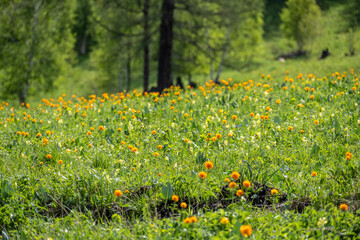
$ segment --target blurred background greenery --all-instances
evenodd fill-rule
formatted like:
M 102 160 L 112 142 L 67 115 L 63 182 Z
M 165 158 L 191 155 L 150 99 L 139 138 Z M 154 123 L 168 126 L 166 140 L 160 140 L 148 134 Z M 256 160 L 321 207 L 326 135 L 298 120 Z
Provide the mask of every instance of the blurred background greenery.
M 275 80 L 283 77 L 286 70 L 294 74 L 302 73 L 306 74 L 313 73 L 321 77 L 328 75 L 335 71 L 347 71 L 351 68 L 359 69 L 360 65 L 359 47 L 360 1 L 356 0 L 183 0 L 69 0 L 57 1 L 35 0 L 0 0 L 0 101 L 26 102 L 67 94 L 87 97 L 91 94 L 112 93 L 137 89 L 141 91 L 160 90 L 171 84 L 176 84 L 176 78 L 181 77 L 184 85 L 191 83 L 202 84 L 210 79 L 217 81 L 231 77 L 236 82 L 260 77 L 261 74 L 269 75 Z M 322 60 L 318 59 L 327 48 L 331 52 L 329 56 Z

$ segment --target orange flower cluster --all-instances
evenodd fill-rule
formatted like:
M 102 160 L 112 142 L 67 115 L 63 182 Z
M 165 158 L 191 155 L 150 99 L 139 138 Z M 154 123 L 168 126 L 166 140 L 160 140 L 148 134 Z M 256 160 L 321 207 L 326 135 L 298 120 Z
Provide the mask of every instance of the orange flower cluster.
M 351 160 L 351 159 L 353 156 L 353 154 L 349 152 L 346 152 L 345 156 L 346 154 L 346 160 Z
M 199 220 L 194 216 L 190 217 L 188 217 L 184 219 L 184 223 L 190 224 L 191 223 L 195 223 Z

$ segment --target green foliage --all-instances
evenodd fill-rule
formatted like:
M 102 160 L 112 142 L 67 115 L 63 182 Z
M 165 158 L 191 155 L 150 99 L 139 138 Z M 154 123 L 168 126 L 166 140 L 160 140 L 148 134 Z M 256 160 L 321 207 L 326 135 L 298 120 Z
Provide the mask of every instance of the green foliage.
M 348 24 L 347 28 L 353 29 L 357 28 L 360 24 L 360 2 L 356 0 L 347 0 L 345 6 L 344 10 L 342 13 Z
M 72 31 L 75 36 L 76 41 L 75 42 L 75 49 L 79 55 L 87 55 L 92 47 L 95 43 L 93 39 L 93 26 L 91 23 L 92 14 L 91 3 L 89 0 L 76 0 L 76 6 L 74 12 L 74 20 L 73 22 Z
M 121 3 L 105 1 L 92 1 L 92 7 L 94 27 L 96 32 L 95 37 L 97 43 L 90 55 L 91 64 L 98 69 L 97 82 L 97 88 L 106 91 L 113 92 L 117 92 L 125 90 L 129 90 L 129 84 L 134 81 L 138 83 L 137 79 L 141 79 L 142 77 L 144 35 L 143 28 L 143 1 L 122 1 Z M 157 52 L 155 47 L 157 36 L 155 29 L 155 24 L 157 20 L 157 14 L 159 2 L 150 0 L 150 38 L 148 40 L 151 45 L 149 49 L 152 49 L 150 57 L 153 58 Z M 151 63 L 151 69 L 155 68 Z
M 61 1 L 61 3 L 45 1 L 1 1 L 0 6 L 1 11 L 0 18 L 0 28 L 2 29 L 0 43 L 2 45 L 0 57 L 1 67 L 3 74 L 0 80 L 0 88 L 4 97 L 13 97 L 17 95 L 21 101 L 26 101 L 27 95 L 44 89 L 50 89 L 55 79 L 62 73 L 67 74 L 71 57 L 71 51 L 73 44 L 73 40 L 70 29 L 72 17 L 72 1 Z
M 302 50 L 316 37 L 318 29 L 318 24 L 319 18 L 321 14 L 321 10 L 314 0 L 288 0 L 286 3 L 287 7 L 282 10 L 281 17 L 282 22 L 281 29 L 285 37 L 295 40 L 297 42 L 298 50 Z
M 252 225 L 254 237 L 262 239 L 268 237 L 281 238 L 301 236 L 305 238 L 332 238 L 339 235 L 349 238 L 358 236 L 360 229 L 358 200 L 360 196 L 357 184 L 360 173 L 359 155 L 360 125 L 358 71 L 352 70 L 346 74 L 334 73 L 322 78 L 309 75 L 290 73 L 274 80 L 269 76 L 253 76 L 254 80 L 242 81 L 235 79 L 219 86 L 209 83 L 196 89 L 169 89 L 161 97 L 156 93 L 140 94 L 135 91 L 131 93 L 93 95 L 88 99 L 69 96 L 42 100 L 41 104 L 30 104 L 26 110 L 4 103 L 0 103 L 0 170 L 0 225 L 4 228 L 2 236 L 8 235 L 13 238 L 73 238 L 81 233 L 85 238 L 138 238 L 145 235 L 151 238 L 238 238 L 242 236 L 239 229 L 244 224 Z M 185 218 L 195 216 L 199 222 L 185 223 Z M 349 206 L 346 211 L 338 209 L 343 202 Z M 239 180 L 231 177 L 234 171 L 240 172 Z M 229 224 L 219 223 L 224 216 L 229 219 Z M 229 188 L 229 180 L 236 183 L 236 189 Z M 246 179 L 252 183 L 250 187 L 243 186 Z M 271 189 L 278 189 L 278 195 L 271 195 Z M 178 203 L 172 200 L 173 195 L 180 197 Z M 206 173 L 204 180 L 198 175 L 202 171 Z M 244 191 L 243 197 L 236 194 L 239 189 Z M 205 166 L 211 160 L 213 168 Z

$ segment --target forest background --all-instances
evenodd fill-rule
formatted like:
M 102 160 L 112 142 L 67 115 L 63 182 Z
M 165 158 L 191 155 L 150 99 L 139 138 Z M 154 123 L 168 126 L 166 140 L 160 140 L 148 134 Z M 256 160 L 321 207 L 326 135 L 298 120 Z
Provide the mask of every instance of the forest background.
M 268 77 L 276 80 L 286 71 L 305 74 L 314 73 L 323 76 L 330 74 L 330 69 L 347 70 L 360 67 L 359 43 L 360 1 L 354 0 L 287 0 L 103 0 L 71 0 L 57 1 L 35 0 L 1 0 L 0 5 L 0 94 L 2 100 L 24 103 L 56 95 L 74 95 L 87 97 L 92 94 L 112 93 L 137 90 L 141 92 L 154 91 L 161 91 L 171 85 L 179 84 L 180 77 L 183 85 L 201 85 L 210 79 L 219 82 L 223 79 L 231 78 L 236 82 L 250 79 L 265 73 Z

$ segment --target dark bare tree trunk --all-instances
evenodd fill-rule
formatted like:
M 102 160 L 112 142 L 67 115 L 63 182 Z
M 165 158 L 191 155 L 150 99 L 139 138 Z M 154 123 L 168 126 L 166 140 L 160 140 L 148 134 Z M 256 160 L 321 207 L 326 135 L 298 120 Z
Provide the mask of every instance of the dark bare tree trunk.
M 31 43 L 29 56 L 28 65 L 28 69 L 25 80 L 22 86 L 20 86 L 19 92 L 19 96 L 20 104 L 25 104 L 28 92 L 31 77 L 33 69 L 33 64 L 34 64 L 33 60 L 35 48 L 35 44 L 37 39 L 37 35 L 36 30 L 37 32 L 38 14 L 42 5 L 42 1 L 40 1 L 36 3 L 34 13 L 34 18 L 31 35 Z
M 349 52 L 350 56 L 354 56 L 355 54 L 355 45 L 354 47 L 355 43 L 354 45 L 355 41 L 355 35 L 353 29 L 350 29 L 349 32 Z
M 131 61 L 130 57 L 128 57 L 126 65 L 126 91 L 128 92 L 130 90 L 131 74 Z
M 220 83 L 219 80 L 222 72 L 225 59 L 227 51 L 227 50 L 229 43 L 229 30 L 227 27 L 226 31 L 225 42 L 223 48 L 223 52 L 222 54 L 220 63 L 217 75 L 215 81 L 215 83 L 219 84 Z
M 158 67 L 158 75 L 157 86 L 159 91 L 163 91 L 165 88 L 169 88 L 172 84 L 171 67 L 172 69 L 172 57 L 173 35 L 174 13 L 174 4 L 175 6 L 174 0 L 163 0 L 162 5 L 162 12 L 160 30 L 159 58 Z
M 119 80 L 118 91 L 121 92 L 123 91 L 123 81 L 124 83 L 123 79 L 124 75 L 123 77 L 123 70 L 121 65 L 121 70 L 119 76 Z
M 82 40 L 80 50 L 80 54 L 84 55 L 87 54 L 87 37 L 85 33 L 82 38 Z
M 149 31 L 149 0 L 144 0 L 144 7 L 143 11 L 144 17 L 144 80 L 143 84 L 144 92 L 146 92 L 148 91 L 149 79 L 150 68 L 149 63 L 149 45 L 150 39 L 149 41 L 150 36 Z

